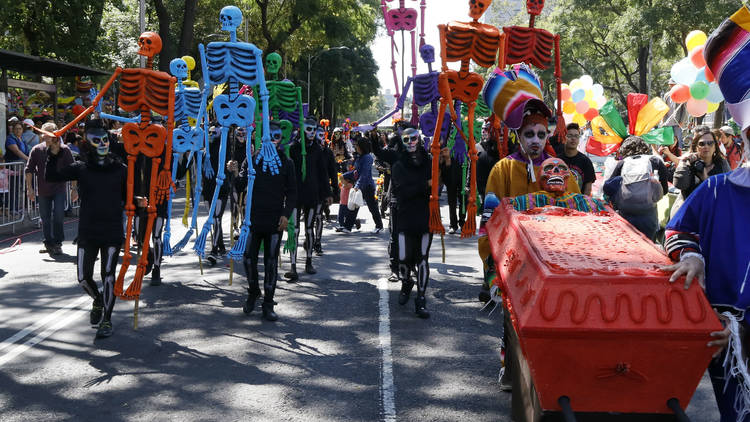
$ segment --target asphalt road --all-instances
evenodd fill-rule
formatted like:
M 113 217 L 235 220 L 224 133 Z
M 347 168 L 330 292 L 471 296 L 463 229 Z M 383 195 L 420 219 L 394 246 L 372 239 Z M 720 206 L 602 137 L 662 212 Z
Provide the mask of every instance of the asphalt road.
M 145 280 L 141 298 L 138 330 L 133 330 L 133 302 L 117 301 L 113 319 L 115 333 L 110 339 L 94 340 L 94 330 L 88 325 L 89 300 L 75 282 L 75 246 L 66 241 L 62 257 L 54 259 L 37 251 L 41 248 L 39 233 L 26 234 L 17 250 L 4 250 L 13 240 L 0 241 L 0 392 L 0 421 L 69 420 L 157 421 L 161 420 L 356 421 L 400 420 L 407 421 L 510 421 L 510 394 L 500 392 L 496 381 L 500 362 L 501 312 L 480 311 L 476 296 L 482 273 L 474 240 L 445 235 L 446 263 L 442 263 L 439 237 L 431 246 L 431 278 L 427 299 L 432 318 L 424 321 L 415 317 L 412 302 L 402 307 L 397 304 L 399 285 L 384 280 L 388 275 L 386 244 L 387 232 L 371 236 L 372 223 L 365 209 L 359 215 L 367 219 L 360 233 L 338 234 L 327 224 L 323 236 L 324 255 L 313 259 L 319 274 L 301 276 L 300 283 L 279 282 L 276 297 L 279 322 L 261 321 L 259 306 L 249 317 L 242 312 L 247 284 L 240 264 L 230 286 L 228 261 L 200 272 L 197 259 L 189 250 L 165 259 L 162 270 L 163 286 L 150 287 Z M 710 384 L 705 376 L 688 410 L 693 421 L 718 421 Z M 72 239 L 77 226 L 74 221 L 66 223 L 66 239 Z M 173 239 L 186 230 L 173 219 Z M 280 272 L 288 270 L 288 255 L 282 256 Z M 175 216 L 182 211 L 181 205 L 175 205 Z

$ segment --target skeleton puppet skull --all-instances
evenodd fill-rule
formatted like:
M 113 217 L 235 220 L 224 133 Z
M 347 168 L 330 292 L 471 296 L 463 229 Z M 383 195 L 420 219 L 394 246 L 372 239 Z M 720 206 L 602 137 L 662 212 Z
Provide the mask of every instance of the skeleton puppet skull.
M 428 44 L 422 45 L 419 49 L 420 56 L 425 63 L 433 63 L 435 60 L 435 54 L 434 47 Z
M 162 47 L 162 41 L 160 37 L 157 33 L 153 32 L 143 32 L 139 38 L 138 43 L 139 49 L 138 54 L 147 57 L 152 58 L 161 51 Z
M 268 54 L 265 61 L 266 71 L 271 74 L 278 74 L 282 63 L 282 59 L 280 55 L 275 52 L 271 52 L 273 53 Z
M 469 3 L 470 9 L 469 13 L 470 17 L 476 20 L 480 19 L 489 7 L 493 0 L 470 0 Z
M 545 0 L 527 0 L 526 5 L 528 14 L 534 16 L 540 15 L 544 7 Z
M 243 17 L 241 11 L 238 7 L 234 6 L 227 6 L 222 8 L 220 14 L 221 29 L 225 31 L 232 32 L 236 32 L 237 28 L 241 25 Z
M 559 193 L 565 192 L 566 188 L 566 182 L 570 174 L 569 168 L 565 162 L 558 158 L 553 157 L 544 161 L 541 166 L 540 185 L 543 190 L 548 192 Z
M 188 75 L 188 66 L 186 62 L 181 58 L 175 58 L 170 63 L 170 73 L 174 76 L 179 79 L 187 79 Z

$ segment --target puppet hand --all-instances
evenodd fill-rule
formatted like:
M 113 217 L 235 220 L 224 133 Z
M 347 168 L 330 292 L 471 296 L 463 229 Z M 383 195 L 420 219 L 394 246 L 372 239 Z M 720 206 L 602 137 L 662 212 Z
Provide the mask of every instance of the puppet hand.
M 288 219 L 284 216 L 282 215 L 279 220 L 278 231 L 281 232 L 285 231 L 287 229 L 288 225 Z
M 669 266 L 662 267 L 662 270 L 667 271 L 673 271 L 673 273 L 669 280 L 670 282 L 674 282 L 683 275 L 685 275 L 685 289 L 687 290 L 690 286 L 694 278 L 697 279 L 701 287 L 705 288 L 705 265 L 702 259 L 696 256 L 686 255 L 678 262 Z
M 171 178 L 170 172 L 166 170 L 162 170 L 159 175 L 157 185 L 156 201 L 155 202 L 156 205 L 162 204 L 163 202 L 169 198 L 170 189 L 174 189 L 176 192 L 176 187 Z
M 215 175 L 214 170 L 213 170 L 210 158 L 210 154 L 206 153 L 205 152 L 204 159 L 203 167 L 204 171 L 204 174 L 206 178 L 213 178 Z
M 263 171 L 265 172 L 268 170 L 275 175 L 279 173 L 278 169 L 281 165 L 281 161 L 279 157 L 275 147 L 273 143 L 269 142 L 263 142 L 260 154 L 263 158 Z

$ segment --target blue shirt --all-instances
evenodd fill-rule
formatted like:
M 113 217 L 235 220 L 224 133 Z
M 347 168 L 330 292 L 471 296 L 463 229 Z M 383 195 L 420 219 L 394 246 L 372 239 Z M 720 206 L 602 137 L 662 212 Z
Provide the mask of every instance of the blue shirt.
M 355 161 L 354 165 L 358 178 L 354 188 L 361 189 L 365 187 L 374 186 L 374 182 L 372 178 L 373 157 L 372 154 L 363 154 Z
M 6 138 L 5 147 L 5 160 L 9 162 L 16 161 L 23 161 L 20 156 L 16 155 L 14 152 L 10 151 L 9 146 L 16 145 L 20 151 L 24 154 L 28 156 L 29 152 L 29 148 L 23 141 L 18 139 L 15 135 L 11 134 Z
M 706 295 L 711 304 L 731 306 L 739 310 L 744 310 L 750 307 L 750 188 L 739 186 L 728 181 L 729 173 L 710 177 L 697 188 L 679 209 L 674 217 L 667 225 L 667 229 L 697 234 L 702 254 L 706 262 Z

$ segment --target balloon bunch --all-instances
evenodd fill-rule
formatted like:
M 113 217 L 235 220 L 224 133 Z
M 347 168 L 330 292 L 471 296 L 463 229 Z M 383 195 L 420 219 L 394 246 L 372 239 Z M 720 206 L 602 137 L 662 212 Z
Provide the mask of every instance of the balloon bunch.
M 672 67 L 670 73 L 671 78 L 676 84 L 669 92 L 670 99 L 678 104 L 686 103 L 686 108 L 689 114 L 694 117 L 699 117 L 717 110 L 720 102 L 724 100 L 723 96 L 712 72 L 706 65 L 704 54 L 704 49 L 707 37 L 704 32 L 697 30 L 689 33 L 684 41 L 689 52 L 688 56 L 675 63 Z
M 659 98 L 654 98 L 649 101 L 647 94 L 631 93 L 627 97 L 628 124 L 625 123 L 611 100 L 602 106 L 600 110 L 600 115 L 592 119 L 592 138 L 588 141 L 586 149 L 588 153 L 600 156 L 606 156 L 616 152 L 623 140 L 631 135 L 640 136 L 646 143 L 661 145 L 671 145 L 675 139 L 672 127 L 655 128 L 670 108 Z
M 602 85 L 593 83 L 592 77 L 588 75 L 584 75 L 579 78 L 573 80 L 568 84 L 561 84 L 561 95 L 563 116 L 566 123 L 576 122 L 581 126 L 585 126 L 586 122 L 592 120 L 599 115 L 599 110 L 606 102 Z

